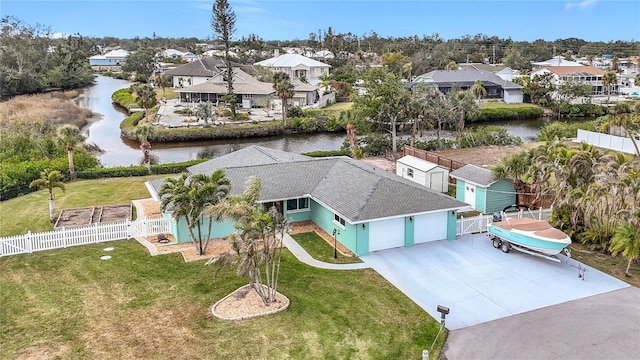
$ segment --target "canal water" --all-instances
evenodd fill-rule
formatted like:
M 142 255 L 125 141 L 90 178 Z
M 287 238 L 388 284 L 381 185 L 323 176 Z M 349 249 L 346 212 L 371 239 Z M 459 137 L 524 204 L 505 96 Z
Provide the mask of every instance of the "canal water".
M 98 156 L 100 161 L 105 167 L 124 166 L 140 164 L 142 160 L 142 153 L 137 142 L 121 137 L 119 126 L 126 115 L 116 109 L 112 103 L 111 96 L 116 90 L 128 87 L 130 82 L 103 76 L 98 76 L 95 84 L 82 90 L 78 104 L 93 111 L 101 116 L 83 129 L 87 138 L 87 142 L 97 145 L 103 152 Z M 166 163 L 177 162 L 201 158 L 216 157 L 255 144 L 288 152 L 299 153 L 317 150 L 335 150 L 340 148 L 347 135 L 337 134 L 309 134 L 272 137 L 179 143 L 152 144 L 152 160 L 156 163 Z M 542 119 L 532 120 L 513 120 L 479 124 L 467 123 L 468 128 L 487 125 L 498 125 L 506 127 L 511 135 L 521 136 L 524 143 L 534 141 L 538 130 L 544 123 Z

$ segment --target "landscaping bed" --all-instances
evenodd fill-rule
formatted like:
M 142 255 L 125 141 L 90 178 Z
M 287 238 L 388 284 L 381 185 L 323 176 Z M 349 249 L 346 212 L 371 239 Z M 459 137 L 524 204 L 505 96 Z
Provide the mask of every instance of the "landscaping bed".
M 122 205 L 111 205 L 64 209 L 61 211 L 54 228 L 56 228 L 91 225 L 91 224 L 102 223 L 121 222 L 119 221 L 131 220 L 132 214 L 132 208 L 131 204 L 124 204 Z

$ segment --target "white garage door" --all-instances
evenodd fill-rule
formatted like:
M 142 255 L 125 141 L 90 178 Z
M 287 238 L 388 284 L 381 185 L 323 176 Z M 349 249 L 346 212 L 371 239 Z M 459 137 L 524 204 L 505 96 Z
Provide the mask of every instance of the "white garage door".
M 419 215 L 414 217 L 414 244 L 416 244 L 438 240 L 442 240 L 447 238 L 447 212 L 436 213 Z
M 380 250 L 404 246 L 404 218 L 399 218 L 395 219 L 376 221 L 369 223 L 369 252 Z

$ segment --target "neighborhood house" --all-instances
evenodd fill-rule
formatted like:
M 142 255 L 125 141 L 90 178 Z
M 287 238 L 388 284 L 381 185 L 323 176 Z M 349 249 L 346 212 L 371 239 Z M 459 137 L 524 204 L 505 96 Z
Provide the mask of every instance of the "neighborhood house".
M 248 179 L 253 176 L 260 178 L 262 183 L 260 202 L 266 207 L 274 207 L 281 213 L 294 221 L 312 221 L 329 234 L 336 230 L 336 239 L 358 256 L 374 251 L 397 247 L 410 247 L 415 244 L 444 239 L 455 240 L 457 211 L 468 207 L 465 203 L 422 186 L 364 162 L 346 157 L 314 158 L 257 146 L 250 146 L 245 148 L 191 167 L 187 170 L 192 174 L 209 174 L 218 169 L 224 169 L 231 183 L 232 194 L 240 194 L 245 190 Z M 170 223 L 174 237 L 181 243 L 190 241 L 185 219 L 173 219 L 171 211 L 162 214 Z M 234 231 L 233 222 L 229 220 L 217 223 L 209 234 L 211 238 L 222 238 Z M 160 202 L 158 194 L 165 179 L 156 179 L 146 183 L 153 198 Z
M 507 179 L 497 180 L 494 176 L 491 170 L 469 164 L 451 172 L 450 176 L 456 180 L 456 198 L 468 204 L 481 213 L 488 214 L 501 211 L 506 207 L 515 204 L 516 197 L 512 179 Z

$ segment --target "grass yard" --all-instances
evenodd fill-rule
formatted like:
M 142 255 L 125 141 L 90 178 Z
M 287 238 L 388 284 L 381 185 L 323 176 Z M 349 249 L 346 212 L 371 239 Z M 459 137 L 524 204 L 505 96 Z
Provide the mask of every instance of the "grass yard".
M 102 205 L 127 204 L 133 199 L 147 198 L 150 196 L 144 184 L 149 179 L 169 176 L 167 175 L 155 175 L 144 177 L 108 178 L 96 180 L 80 180 L 64 184 L 67 190 L 63 193 L 60 189 L 54 189 L 54 194 L 56 198 L 57 215 L 61 209 Z M 48 190 L 39 190 L 39 191 L 15 198 L 0 202 L 0 236 L 6 236 L 23 234 L 30 230 L 34 232 L 49 231 L 53 229 L 53 224 L 49 223 Z
M 299 262 L 287 251 L 283 254 L 279 290 L 291 300 L 290 308 L 282 313 L 240 322 L 229 322 L 206 318 L 209 306 L 247 282 L 246 278 L 235 276 L 235 269 L 223 270 L 214 284 L 212 280 L 213 267 L 204 266 L 204 262 L 184 263 L 178 254 L 151 257 L 134 239 L 7 257 L 0 260 L 0 349 L 0 358 L 50 358 L 73 359 L 77 358 L 222 359 L 416 359 L 431 345 L 440 325 L 409 299 L 372 270 L 334 271 L 313 268 Z M 100 260 L 106 246 L 114 247 L 111 260 Z M 435 350 L 431 359 L 438 358 Z
M 327 242 L 314 232 L 309 232 L 307 233 L 300 233 L 292 236 L 314 259 L 325 262 L 330 263 L 344 264 L 351 263 L 361 263 L 362 261 L 357 257 L 344 256 L 338 252 L 337 259 L 334 259 L 334 248 L 327 243 Z
M 326 111 L 332 111 L 339 112 L 344 110 L 348 110 L 352 107 L 353 103 L 354 102 L 338 102 L 340 103 L 335 103 L 321 109 L 321 110 Z

